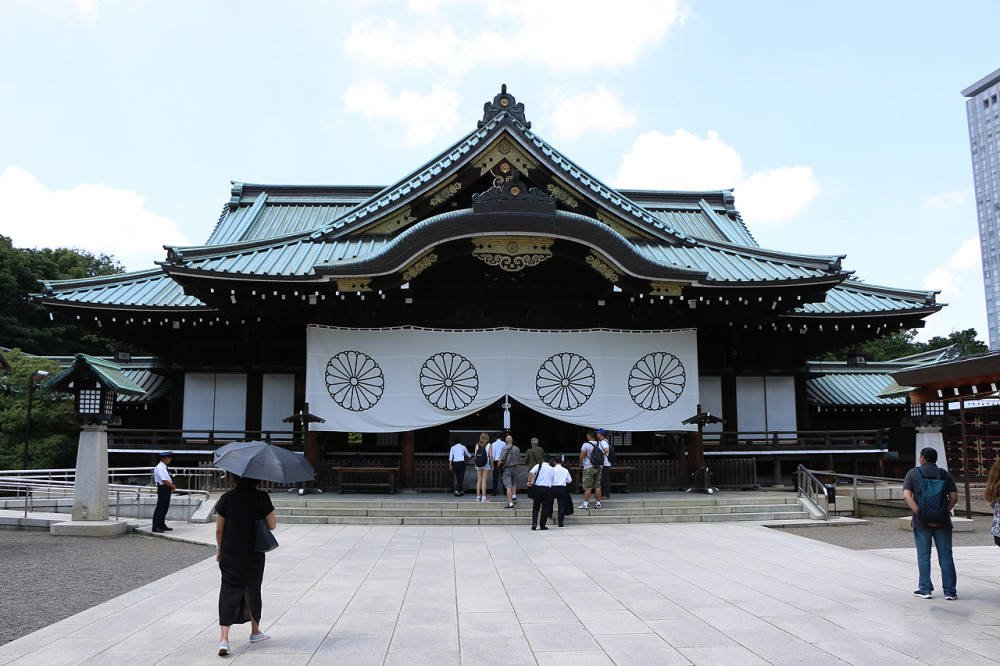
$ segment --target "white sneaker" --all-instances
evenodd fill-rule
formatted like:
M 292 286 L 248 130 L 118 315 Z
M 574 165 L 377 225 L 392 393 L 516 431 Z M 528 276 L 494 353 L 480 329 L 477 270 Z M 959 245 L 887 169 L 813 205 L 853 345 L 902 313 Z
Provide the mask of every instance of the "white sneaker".
M 601 502 L 599 501 L 597 502 L 596 503 L 596 508 L 599 509 L 602 507 Z
M 484 502 L 489 502 L 491 501 L 488 497 L 484 496 L 483 496 L 481 501 Z
M 263 641 L 269 639 L 270 635 L 267 633 L 262 631 L 261 633 L 255 634 L 251 633 L 249 640 L 252 643 Z
M 481 502 L 482 500 L 482 499 L 478 494 L 475 501 L 477 502 Z
M 584 503 L 579 506 L 576 508 L 583 509 L 589 509 L 589 505 L 586 503 Z
M 227 656 L 229 653 L 229 645 L 228 641 L 221 641 L 219 645 L 219 650 L 218 652 L 219 656 Z

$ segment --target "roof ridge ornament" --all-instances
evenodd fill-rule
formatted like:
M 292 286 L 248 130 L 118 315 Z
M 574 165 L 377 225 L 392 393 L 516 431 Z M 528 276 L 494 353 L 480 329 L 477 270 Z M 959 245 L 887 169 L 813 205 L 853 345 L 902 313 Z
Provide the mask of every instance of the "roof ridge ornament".
M 494 97 L 493 101 L 484 103 L 484 115 L 482 120 L 478 123 L 477 127 L 481 128 L 487 123 L 502 112 L 506 112 L 519 121 L 524 124 L 527 129 L 531 129 L 531 123 L 526 120 L 523 103 L 517 103 L 514 97 L 507 93 L 507 88 L 506 84 L 502 84 L 500 93 Z

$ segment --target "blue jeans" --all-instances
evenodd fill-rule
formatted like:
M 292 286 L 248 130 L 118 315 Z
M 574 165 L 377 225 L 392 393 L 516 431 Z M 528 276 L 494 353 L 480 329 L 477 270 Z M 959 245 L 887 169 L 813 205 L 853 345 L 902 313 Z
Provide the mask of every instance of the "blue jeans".
M 919 573 L 919 592 L 930 595 L 934 588 L 931 580 L 930 569 L 931 543 L 933 539 L 938 555 L 938 560 L 942 574 L 942 585 L 944 594 L 948 596 L 956 596 L 957 575 L 952 554 L 952 529 L 913 529 L 916 547 Z

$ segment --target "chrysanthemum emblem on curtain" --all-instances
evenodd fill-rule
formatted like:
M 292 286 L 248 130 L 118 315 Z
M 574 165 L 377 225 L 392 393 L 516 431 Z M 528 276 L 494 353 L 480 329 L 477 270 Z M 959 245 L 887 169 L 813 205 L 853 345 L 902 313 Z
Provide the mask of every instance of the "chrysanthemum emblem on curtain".
M 683 364 L 675 355 L 665 352 L 648 353 L 633 366 L 628 378 L 628 387 L 631 398 L 641 408 L 650 411 L 662 410 L 671 405 L 682 394 L 685 384 L 685 372 Z
M 369 356 L 359 351 L 344 351 L 332 356 L 327 364 L 325 378 L 327 389 L 332 399 L 340 406 L 350 411 L 359 412 L 367 410 L 374 406 L 382 396 L 384 389 L 384 377 L 380 366 Z
M 596 385 L 596 379 L 593 367 L 584 357 L 574 353 L 564 352 L 550 357 L 540 366 L 536 376 L 536 391 L 539 398 L 543 403 L 553 409 L 567 411 L 578 408 L 590 398 Z
M 429 357 L 421 368 L 419 380 L 422 393 L 429 403 L 440 409 L 447 411 L 454 411 L 466 408 L 474 399 L 479 389 L 479 379 L 475 366 L 464 356 L 450 352 L 440 352 Z

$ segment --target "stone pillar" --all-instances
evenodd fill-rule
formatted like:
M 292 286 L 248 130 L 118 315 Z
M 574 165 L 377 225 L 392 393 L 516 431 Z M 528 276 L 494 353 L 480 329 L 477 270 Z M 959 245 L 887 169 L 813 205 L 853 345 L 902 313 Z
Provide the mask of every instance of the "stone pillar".
M 90 426 L 86 425 L 81 428 L 78 447 L 72 516 L 72 521 L 105 521 L 109 518 L 108 495 L 108 443 L 106 427 L 102 425 Z
M 916 426 L 915 465 L 919 465 L 920 452 L 923 448 L 928 447 L 934 448 L 938 454 L 937 466 L 946 470 L 948 469 L 941 426 L 937 425 Z

